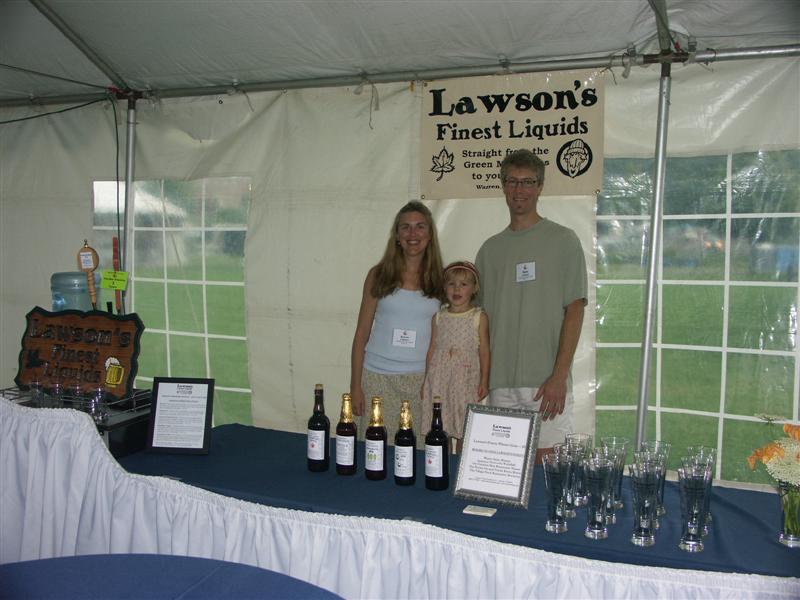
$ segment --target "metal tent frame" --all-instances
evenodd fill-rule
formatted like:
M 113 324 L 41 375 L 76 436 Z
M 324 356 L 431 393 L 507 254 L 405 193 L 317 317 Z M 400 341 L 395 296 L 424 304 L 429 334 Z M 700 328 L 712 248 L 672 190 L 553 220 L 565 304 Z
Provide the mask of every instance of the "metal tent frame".
M 663 204 L 672 65 L 694 63 L 709 64 L 715 62 L 800 56 L 800 45 L 769 46 L 721 50 L 696 50 L 690 41 L 688 50 L 683 50 L 675 43 L 669 27 L 666 0 L 647 0 L 655 15 L 660 52 L 656 54 L 638 54 L 634 47 L 623 53 L 603 58 L 577 58 L 516 63 L 506 60 L 490 65 L 411 71 L 368 73 L 352 76 L 236 83 L 222 86 L 180 87 L 151 90 L 132 90 L 120 75 L 64 21 L 56 10 L 44 0 L 29 0 L 43 15 L 113 83 L 113 87 L 94 93 L 50 96 L 24 100 L 1 100 L 0 106 L 48 105 L 108 100 L 127 100 L 125 178 L 125 202 L 124 237 L 121 269 L 125 270 L 129 253 L 128 230 L 133 218 L 133 202 L 132 193 L 135 168 L 134 153 L 136 130 L 136 102 L 141 99 L 187 97 L 307 88 L 332 87 L 479 76 L 530 73 L 560 70 L 620 67 L 627 70 L 634 66 L 660 65 L 657 128 L 655 155 L 655 184 L 651 208 L 649 250 L 645 303 L 645 315 L 640 369 L 636 427 L 636 442 L 637 448 L 645 438 L 649 380 L 656 300 L 657 258 L 660 250 Z

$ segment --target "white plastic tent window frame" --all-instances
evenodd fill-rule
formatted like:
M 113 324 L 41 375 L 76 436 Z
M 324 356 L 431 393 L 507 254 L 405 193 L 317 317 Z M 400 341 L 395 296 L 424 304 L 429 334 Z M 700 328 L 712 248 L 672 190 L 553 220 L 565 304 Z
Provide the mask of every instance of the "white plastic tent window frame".
M 220 281 L 207 279 L 207 265 L 206 234 L 217 232 L 241 232 L 247 236 L 247 214 L 242 225 L 207 226 L 207 202 L 205 196 L 201 200 L 199 225 L 168 226 L 166 220 L 166 204 L 164 200 L 164 187 L 168 180 L 157 180 L 161 188 L 160 211 L 160 224 L 136 225 L 137 195 L 134 191 L 134 212 L 129 259 L 127 269 L 131 273 L 126 298 L 126 312 L 136 312 L 136 283 L 154 283 L 163 285 L 164 295 L 164 328 L 147 327 L 145 334 L 163 336 L 165 343 L 165 359 L 164 372 L 136 376 L 136 387 L 150 387 L 155 376 L 186 376 L 186 373 L 173 372 L 171 343 L 173 336 L 202 339 L 205 362 L 202 367 L 206 378 L 214 377 L 211 361 L 210 342 L 214 340 L 236 341 L 247 345 L 246 326 L 246 315 L 244 311 L 241 329 L 245 336 L 209 333 L 208 302 L 207 292 L 209 287 L 218 286 L 245 287 L 244 272 L 241 281 Z M 168 233 L 192 232 L 200 234 L 202 276 L 198 279 L 177 279 L 168 275 Z M 200 287 L 202 295 L 202 332 L 185 331 L 170 324 L 170 301 L 169 284 L 176 284 Z M 137 276 L 135 263 L 137 235 L 145 232 L 161 234 L 163 276 L 159 277 Z M 245 404 L 250 412 L 252 390 L 248 379 L 237 386 L 215 385 L 215 392 L 224 392 L 224 396 L 215 393 L 214 424 L 221 424 L 218 414 L 230 412 L 231 405 L 240 403 L 227 401 L 225 397 L 231 394 L 246 396 Z M 94 181 L 94 211 L 97 224 L 98 203 L 108 202 L 109 189 L 115 189 L 115 182 Z M 93 229 L 99 238 L 107 242 L 103 245 L 111 249 L 111 237 L 117 234 L 116 226 L 94 224 Z M 121 219 L 124 212 L 125 182 L 120 182 L 119 187 Z M 216 178 L 204 178 L 192 181 L 203 187 Z M 252 411 L 247 420 L 236 419 L 247 424 L 252 423 Z M 240 257 L 244 260 L 244 248 Z M 108 264 L 103 268 L 112 268 Z
M 718 452 L 715 479 L 723 479 L 724 471 L 730 474 L 730 469 L 723 469 L 730 461 L 739 462 L 744 465 L 747 454 L 726 455 L 725 440 L 725 425 L 731 422 L 749 422 L 764 425 L 764 435 L 769 435 L 767 427 L 756 414 L 762 411 L 755 407 L 752 416 L 725 412 L 728 388 L 727 363 L 729 357 L 735 355 L 758 355 L 789 358 L 793 363 L 791 415 L 780 415 L 796 422 L 800 417 L 800 344 L 795 331 L 794 350 L 775 350 L 732 347 L 728 342 L 728 329 L 731 308 L 730 291 L 732 287 L 749 287 L 794 289 L 796 293 L 795 307 L 800 305 L 800 276 L 791 282 L 731 279 L 732 223 L 738 219 L 773 218 L 793 218 L 800 222 L 800 212 L 763 212 L 749 213 L 733 212 L 733 177 L 732 166 L 736 153 L 727 153 L 726 158 L 726 190 L 725 213 L 699 214 L 665 214 L 663 226 L 670 221 L 717 219 L 725 221 L 725 258 L 723 279 L 695 280 L 664 279 L 663 243 L 659 251 L 657 286 L 657 311 L 654 341 L 654 360 L 652 365 L 654 392 L 649 401 L 648 414 L 655 416 L 655 438 L 672 442 L 671 463 L 679 459 L 686 445 L 699 443 L 695 440 L 686 439 L 677 444 L 675 440 L 662 436 L 662 420 L 664 415 L 685 415 L 717 419 L 716 445 Z M 722 288 L 723 294 L 722 343 L 718 346 L 705 346 L 663 343 L 662 339 L 664 319 L 663 310 L 663 293 L 666 286 L 688 286 L 702 285 Z M 662 402 L 663 379 L 662 362 L 664 350 L 694 350 L 720 353 L 721 357 L 719 405 L 716 411 L 698 410 L 665 406 Z M 643 223 L 645 230 L 649 227 L 650 214 L 597 214 L 597 222 L 627 221 Z M 635 416 L 637 408 L 635 397 L 617 404 L 596 404 L 597 412 L 631 412 Z M 598 289 L 604 285 L 645 287 L 646 279 L 597 278 L 596 283 Z M 605 342 L 597 341 L 596 349 L 613 348 L 641 349 L 641 342 Z M 728 481 L 768 481 L 764 478 L 746 473 L 744 477 L 734 479 L 727 477 Z M 603 431 L 598 428 L 596 432 L 597 438 L 606 435 L 628 435 L 617 431 Z M 599 390 L 604 375 L 598 363 L 596 377 Z M 762 444 L 752 440 L 752 451 Z M 602 241 L 598 236 L 598 245 L 602 247 Z M 759 399 L 759 404 L 766 403 Z

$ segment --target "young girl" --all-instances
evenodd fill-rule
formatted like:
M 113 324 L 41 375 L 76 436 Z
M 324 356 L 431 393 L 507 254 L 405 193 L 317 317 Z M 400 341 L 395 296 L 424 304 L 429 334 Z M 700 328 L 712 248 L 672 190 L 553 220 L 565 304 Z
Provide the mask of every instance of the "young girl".
M 473 264 L 467 261 L 458 261 L 447 266 L 444 271 L 444 285 L 447 302 L 432 318 L 431 340 L 427 355 L 426 373 L 422 390 L 423 407 L 422 422 L 424 429 L 432 413 L 433 396 L 441 397 L 444 429 L 451 437 L 456 439 L 457 451 L 460 452 L 467 404 L 480 402 L 488 393 L 490 358 L 488 317 L 482 309 L 472 304 L 479 290 L 479 278 L 477 270 Z

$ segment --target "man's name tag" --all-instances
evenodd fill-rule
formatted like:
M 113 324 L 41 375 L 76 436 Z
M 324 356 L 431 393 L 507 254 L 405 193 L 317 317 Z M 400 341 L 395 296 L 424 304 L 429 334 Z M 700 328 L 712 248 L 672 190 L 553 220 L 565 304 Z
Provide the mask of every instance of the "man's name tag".
M 516 266 L 516 282 L 519 283 L 528 281 L 532 281 L 536 279 L 535 268 L 535 260 L 530 262 L 522 263 L 518 263 Z
M 392 345 L 398 347 L 415 348 L 416 344 L 416 337 L 417 333 L 415 330 L 397 329 L 393 329 L 393 336 Z

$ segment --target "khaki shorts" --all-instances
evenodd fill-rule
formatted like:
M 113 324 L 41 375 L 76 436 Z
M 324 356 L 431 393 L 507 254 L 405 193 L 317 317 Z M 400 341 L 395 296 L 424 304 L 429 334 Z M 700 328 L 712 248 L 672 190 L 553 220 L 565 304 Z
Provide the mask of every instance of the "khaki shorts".
M 424 438 L 430 427 L 430 415 L 426 422 L 422 413 L 421 390 L 424 377 L 424 373 L 385 375 L 362 369 L 362 387 L 365 397 L 364 413 L 358 424 L 358 437 L 363 440 L 365 431 L 369 424 L 371 409 L 371 400 L 373 396 L 381 396 L 384 422 L 387 432 L 389 445 L 394 445 L 394 438 L 398 429 L 401 400 L 410 400 L 413 428 L 417 441 L 417 448 L 424 449 Z
M 573 407 L 573 398 L 571 392 L 567 392 L 564 411 L 554 419 L 541 422 L 538 444 L 538 448 L 550 448 L 556 443 L 565 441 L 566 434 L 574 432 Z M 533 398 L 539 388 L 497 388 L 490 391 L 487 404 L 494 407 L 511 408 L 539 411 L 542 400 L 534 402 Z

